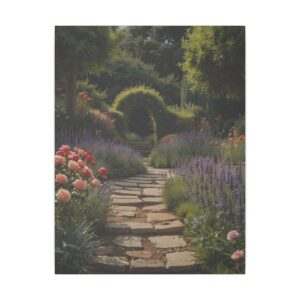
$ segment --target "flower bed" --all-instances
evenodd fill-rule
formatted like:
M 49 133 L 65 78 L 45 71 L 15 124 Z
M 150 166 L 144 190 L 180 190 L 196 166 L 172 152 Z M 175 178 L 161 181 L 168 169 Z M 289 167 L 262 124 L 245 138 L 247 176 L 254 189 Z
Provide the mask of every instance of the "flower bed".
M 92 153 L 81 148 L 75 147 L 73 151 L 68 145 L 62 145 L 56 153 L 55 158 L 55 223 L 56 273 L 89 273 L 95 252 L 101 243 L 100 237 L 97 235 L 103 227 L 109 207 L 110 188 L 105 182 L 109 172 L 103 167 L 95 168 L 96 164 Z

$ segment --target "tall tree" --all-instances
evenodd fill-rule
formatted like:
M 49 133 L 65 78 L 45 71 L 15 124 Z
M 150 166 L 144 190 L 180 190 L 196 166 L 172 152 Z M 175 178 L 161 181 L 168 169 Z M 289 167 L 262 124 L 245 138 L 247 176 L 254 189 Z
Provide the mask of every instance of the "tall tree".
M 182 71 L 178 65 L 181 61 L 183 56 L 183 50 L 181 46 L 182 41 L 189 26 L 132 26 L 123 29 L 128 33 L 122 45 L 122 48 L 133 56 L 141 59 L 144 63 L 153 65 L 156 72 L 158 72 L 161 77 L 165 77 L 172 75 L 180 81 L 182 77 Z
M 194 27 L 188 34 L 183 44 L 184 52 L 184 61 L 182 64 L 182 70 L 186 73 L 187 79 L 194 90 L 218 99 L 245 100 L 245 27 L 239 26 L 217 26 L 213 27 L 207 26 L 205 27 Z
M 57 26 L 55 29 L 55 62 L 56 76 L 60 75 L 64 78 L 66 92 L 67 106 L 68 111 L 71 116 L 74 116 L 76 109 L 76 81 L 79 76 L 83 76 L 103 65 L 110 55 L 110 50 L 112 46 L 112 41 L 109 27 L 77 26 Z

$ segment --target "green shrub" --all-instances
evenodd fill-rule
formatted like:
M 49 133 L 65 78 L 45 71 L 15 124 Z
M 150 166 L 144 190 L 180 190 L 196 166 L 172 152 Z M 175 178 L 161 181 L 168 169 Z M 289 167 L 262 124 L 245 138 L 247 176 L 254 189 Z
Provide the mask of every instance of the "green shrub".
M 143 86 L 137 86 L 125 90 L 120 93 L 115 99 L 113 104 L 113 108 L 123 112 L 128 124 L 131 113 L 136 109 L 141 108 L 147 111 L 149 115 L 153 120 L 153 124 L 154 134 L 157 140 L 158 139 L 171 131 L 169 130 L 173 130 L 172 125 L 177 120 L 176 115 L 168 111 L 168 110 L 161 95 L 158 92 L 151 88 Z
M 238 261 L 234 261 L 230 256 L 237 250 L 241 250 L 245 249 L 245 240 L 243 231 L 238 233 L 240 234 L 235 240 L 227 240 L 227 233 L 234 228 L 230 223 L 226 223 L 223 218 L 211 209 L 197 209 L 194 214 L 191 213 L 185 220 L 186 230 L 190 239 L 192 247 L 199 262 L 202 263 L 207 272 L 212 274 L 227 273 L 236 273 L 245 274 L 245 263 L 244 258 Z
M 85 221 L 82 221 L 78 223 L 74 222 L 65 223 L 63 224 L 57 221 L 56 220 L 55 231 L 55 270 L 56 274 L 71 274 L 90 273 L 92 266 L 94 257 L 96 253 L 96 249 L 101 245 L 101 240 L 96 236 L 93 224 Z
M 222 159 L 223 157 L 224 161 L 226 161 L 230 162 L 234 164 L 237 164 L 241 162 L 245 162 L 245 145 L 243 142 L 242 144 L 224 145 L 221 148 Z
M 149 159 L 150 165 L 160 168 L 173 167 L 181 160 L 186 160 L 198 155 L 205 156 L 213 156 L 216 160 L 220 155 L 219 139 L 213 138 L 210 134 L 203 132 L 197 132 L 191 131 L 179 135 L 174 139 L 168 142 L 161 143 L 155 146 L 152 150 L 150 154 Z
M 163 198 L 166 205 L 168 209 L 172 210 L 176 210 L 177 207 L 182 203 L 188 200 L 187 197 L 187 189 L 186 185 L 182 179 L 181 177 L 174 177 L 166 182 L 163 192 Z
M 180 100 L 180 86 L 176 79 L 172 76 L 169 76 L 165 78 L 160 77 L 158 73 L 153 70 L 153 66 L 143 63 L 140 59 L 131 57 L 127 54 L 122 57 L 114 60 L 108 64 L 107 68 L 97 75 L 90 75 L 89 77 L 91 82 L 95 83 L 101 90 L 106 90 L 108 97 L 107 103 L 111 104 L 118 94 L 129 86 L 138 86 L 144 84 L 158 91 L 164 98 L 167 104 L 179 104 Z
M 110 107 L 106 104 L 107 99 L 107 95 L 105 91 L 98 90 L 96 85 L 90 83 L 87 80 L 83 81 L 77 81 L 78 98 L 84 101 L 85 101 L 85 98 L 80 96 L 83 91 L 87 96 L 90 96 L 89 101 L 87 101 L 87 102 L 90 107 L 102 110 L 106 110 Z
M 124 117 L 123 113 L 119 111 L 115 110 L 111 108 L 110 109 L 109 111 L 111 118 L 115 120 L 114 125 L 115 123 L 115 129 L 118 134 L 123 138 L 125 138 L 128 131 L 127 124 Z
M 180 203 L 176 210 L 176 214 L 181 217 L 184 218 L 189 217 L 195 214 L 195 213 L 198 209 L 197 205 L 192 201 L 186 201 L 188 202 L 184 202 Z

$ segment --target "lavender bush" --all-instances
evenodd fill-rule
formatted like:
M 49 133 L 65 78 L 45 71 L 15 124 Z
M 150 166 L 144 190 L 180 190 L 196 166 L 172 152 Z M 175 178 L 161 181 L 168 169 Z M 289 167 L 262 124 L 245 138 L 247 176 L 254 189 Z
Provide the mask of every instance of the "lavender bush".
M 192 159 L 187 162 L 182 161 L 178 163 L 175 173 L 183 178 L 188 190 L 188 198 L 193 200 L 201 208 L 209 208 L 219 213 L 223 218 L 239 227 L 244 224 L 245 202 L 245 168 L 244 164 L 240 164 L 234 165 L 230 163 L 226 163 L 222 160 L 215 161 L 215 160 L 209 157 L 201 157 L 199 156 Z
M 198 156 L 191 159 L 178 161 L 176 167 L 173 172 L 175 176 L 167 182 L 163 195 L 166 203 L 168 207 L 175 208 L 177 212 L 184 220 L 186 227 L 186 231 L 189 237 L 193 248 L 199 261 L 203 264 L 203 271 L 209 273 L 245 273 L 244 251 L 245 247 L 244 229 L 245 223 L 245 167 L 242 163 L 235 165 L 226 162 L 222 160 L 215 160 L 210 157 L 202 157 Z M 235 238 L 228 238 L 229 233 L 235 232 Z M 178 188 L 185 191 L 185 195 L 178 193 Z
M 174 167 L 179 160 L 183 158 L 191 158 L 197 155 L 207 156 L 208 155 L 217 159 L 220 155 L 220 146 L 219 148 L 220 141 L 212 136 L 208 133 L 203 131 L 193 131 L 178 135 L 174 140 L 168 142 L 164 142 L 157 145 L 152 151 L 150 155 L 150 163 L 152 166 L 164 168 L 165 167 Z
M 72 135 L 61 133 L 56 135 L 56 145 L 67 144 L 71 146 L 78 146 L 93 152 L 98 167 L 103 166 L 108 170 L 110 178 L 133 176 L 145 172 L 145 167 L 142 162 L 142 157 L 137 151 L 126 145 L 120 140 L 115 139 L 113 140 L 106 140 L 99 136 L 96 136 L 91 133 L 83 131 L 81 135 Z

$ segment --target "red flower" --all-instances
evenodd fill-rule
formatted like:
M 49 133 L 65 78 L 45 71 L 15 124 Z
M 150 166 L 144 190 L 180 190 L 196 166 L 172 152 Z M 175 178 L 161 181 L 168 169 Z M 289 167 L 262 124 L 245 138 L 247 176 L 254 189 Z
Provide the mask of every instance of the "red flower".
M 78 156 L 76 153 L 72 152 L 71 151 L 68 155 L 68 158 L 72 160 L 77 161 L 79 157 Z
M 93 167 L 94 165 L 95 167 L 96 163 L 95 161 L 91 161 L 90 163 Z
M 93 154 L 92 153 L 87 151 L 86 153 L 86 157 L 89 164 L 90 163 L 93 161 Z
M 101 177 L 105 178 L 106 179 L 108 174 L 106 168 L 102 167 L 101 167 L 97 170 Z
M 91 177 L 92 175 L 92 173 L 90 169 L 86 167 L 85 166 L 82 170 L 82 174 L 87 177 Z
M 68 145 L 63 145 L 58 149 L 61 151 L 65 153 L 68 153 L 72 150 L 71 149 Z

